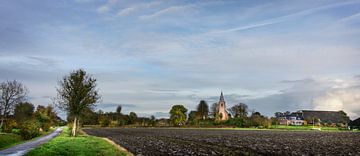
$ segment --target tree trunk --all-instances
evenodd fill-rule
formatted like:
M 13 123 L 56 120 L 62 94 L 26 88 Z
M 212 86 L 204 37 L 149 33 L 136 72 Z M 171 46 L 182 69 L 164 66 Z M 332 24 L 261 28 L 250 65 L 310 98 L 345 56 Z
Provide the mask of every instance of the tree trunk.
M 2 130 L 3 125 L 4 121 L 4 118 L 1 118 L 0 129 L 0 133 Z
M 75 116 L 72 129 L 72 136 L 76 136 L 77 124 L 77 117 Z

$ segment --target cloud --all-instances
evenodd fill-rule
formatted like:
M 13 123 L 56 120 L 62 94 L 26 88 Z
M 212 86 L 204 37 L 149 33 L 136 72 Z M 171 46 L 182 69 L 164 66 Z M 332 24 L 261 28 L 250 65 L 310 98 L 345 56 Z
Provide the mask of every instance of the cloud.
M 191 5 L 183 5 L 179 6 L 172 6 L 161 10 L 149 15 L 143 15 L 138 18 L 145 20 L 155 18 L 169 14 L 175 13 L 178 12 L 183 12 L 187 10 L 188 10 L 194 6 Z
M 37 64 L 43 65 L 45 66 L 49 66 L 56 67 L 58 65 L 58 61 L 57 61 L 53 59 L 43 57 L 31 56 L 27 56 L 27 58 Z
M 292 86 L 290 88 L 284 89 L 279 93 L 262 98 L 254 99 L 245 99 L 246 103 L 251 107 L 261 112 L 265 112 L 267 115 L 271 116 L 277 111 L 294 111 L 308 109 L 321 110 L 336 111 L 343 110 L 353 119 L 354 119 L 360 116 L 360 109 L 359 105 L 360 97 L 360 80 L 351 78 L 349 79 L 320 78 L 306 78 L 308 79 L 292 80 L 286 80 L 286 82 Z
M 275 24 L 280 23 L 291 20 L 301 17 L 305 16 L 310 15 L 317 12 L 329 9 L 340 7 L 347 5 L 350 5 L 360 3 L 357 1 L 352 1 L 348 2 L 347 0 L 347 2 L 343 2 L 332 4 L 322 6 L 309 9 L 294 13 L 283 16 L 278 17 L 265 20 L 262 21 L 257 23 L 246 25 L 234 28 L 222 30 L 211 31 L 210 33 L 228 33 L 236 31 L 241 31 L 255 28 L 262 27 Z
M 134 5 L 130 7 L 125 8 L 121 10 L 117 13 L 117 16 L 127 16 L 142 10 L 150 8 L 154 6 L 156 6 L 162 3 L 159 1 L 151 1 L 153 2 L 146 3 L 142 3 Z
M 114 4 L 118 3 L 118 0 L 108 0 L 107 2 L 99 7 L 98 7 L 96 11 L 101 14 L 109 12 L 111 8 L 112 8 Z

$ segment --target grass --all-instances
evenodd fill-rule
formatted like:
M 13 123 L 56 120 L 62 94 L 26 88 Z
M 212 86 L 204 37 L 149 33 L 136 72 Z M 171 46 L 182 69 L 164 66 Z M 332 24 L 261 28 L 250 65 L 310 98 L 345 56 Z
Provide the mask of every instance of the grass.
M 16 134 L 10 133 L 1 133 L 0 136 L 0 150 L 13 146 L 22 142 L 24 142 L 24 141 L 21 136 Z
M 43 132 L 38 136 L 29 140 L 24 140 L 20 135 L 11 133 L 0 133 L 0 150 L 5 150 L 3 149 L 9 148 L 16 145 L 27 142 L 28 141 L 34 140 L 38 138 L 46 135 L 53 132 L 56 128 L 49 128 L 51 129 L 47 132 Z
M 273 129 L 286 130 L 301 130 L 299 131 L 306 130 L 313 130 L 313 128 L 321 128 L 321 131 L 343 131 L 347 129 L 344 129 L 342 130 L 336 127 L 323 127 L 315 126 L 315 127 L 310 125 L 304 126 L 292 126 L 288 125 L 290 126 L 282 125 L 273 125 L 272 127 Z
M 118 148 L 107 141 L 99 137 L 85 135 L 81 135 L 77 137 L 69 137 L 70 132 L 68 128 L 66 127 L 60 136 L 59 136 L 47 143 L 33 150 L 26 154 L 26 156 L 46 156 L 50 155 L 54 156 L 55 155 L 68 156 L 72 155 L 85 156 L 123 156 L 130 154 L 124 151 L 120 151 Z

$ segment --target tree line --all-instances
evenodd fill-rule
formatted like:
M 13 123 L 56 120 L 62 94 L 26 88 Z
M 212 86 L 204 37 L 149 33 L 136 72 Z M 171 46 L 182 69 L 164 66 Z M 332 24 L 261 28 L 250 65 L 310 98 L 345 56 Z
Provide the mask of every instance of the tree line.
M 250 127 L 250 126 L 263 127 L 268 127 L 270 120 L 258 112 L 253 112 L 249 116 L 247 104 L 239 103 L 228 109 L 229 113 L 230 119 L 226 121 L 221 121 L 221 114 L 217 114 L 217 103 L 214 103 L 210 108 L 205 100 L 200 101 L 196 109 L 187 113 L 188 110 L 182 105 L 173 105 L 170 111 L 170 119 L 157 119 L 153 116 L 148 118 L 144 117 L 138 117 L 134 111 L 127 114 L 121 113 L 122 107 L 118 106 L 114 112 L 104 112 L 100 110 L 96 112 L 94 111 L 95 105 L 101 101 L 101 96 L 98 91 L 97 84 L 97 80 L 81 68 L 63 77 L 59 82 L 56 88 L 57 94 L 53 101 L 53 105 L 67 113 L 67 120 L 71 129 L 71 135 L 75 137 L 80 126 L 88 124 L 92 125 L 97 124 L 104 126 L 125 126 L 129 125 L 142 126 L 223 126 Z M 11 117 L 17 119 L 17 128 L 27 129 L 28 128 L 35 131 L 48 130 L 48 127 L 64 122 L 56 115 L 53 106 L 38 106 L 36 111 L 31 111 L 34 109 L 32 104 L 26 101 L 28 91 L 26 87 L 17 81 L 9 81 L 1 83 L 0 88 L 1 95 L 0 102 L 0 115 L 1 119 L 0 126 L 0 130 L 7 129 L 3 128 L 4 122 L 8 128 Z M 25 113 L 16 113 L 21 111 Z M 18 107 L 15 112 L 13 111 Z
M 170 125 L 177 126 L 220 126 L 243 127 L 259 127 L 268 128 L 272 125 L 272 120 L 262 115 L 258 112 L 249 110 L 247 105 L 243 103 L 239 103 L 233 106 L 228 109 L 229 114 L 229 119 L 224 121 L 220 120 L 222 118 L 218 112 L 218 103 L 213 103 L 210 108 L 205 100 L 201 100 L 197 106 L 198 109 L 190 111 L 187 115 L 187 109 L 182 105 L 175 105 L 171 108 L 170 112 Z M 249 116 L 249 111 L 251 113 Z
M 60 117 L 58 117 L 54 107 L 50 105 L 46 106 L 38 105 L 35 110 L 35 106 L 26 100 L 28 100 L 28 89 L 21 83 L 15 80 L 11 81 L 7 81 L 0 84 L 0 122 L 0 132 L 5 132 L 19 134 L 25 139 L 29 139 L 38 136 L 42 132 L 49 131 L 50 127 L 60 125 L 65 123 Z

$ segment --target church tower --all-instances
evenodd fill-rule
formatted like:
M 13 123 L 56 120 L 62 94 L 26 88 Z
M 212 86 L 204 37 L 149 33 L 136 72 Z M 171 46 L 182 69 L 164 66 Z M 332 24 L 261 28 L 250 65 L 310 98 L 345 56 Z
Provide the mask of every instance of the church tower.
M 218 113 L 220 116 L 220 120 L 225 121 L 223 120 L 228 120 L 229 116 L 227 110 L 226 111 L 226 106 L 225 102 L 226 103 L 224 99 L 223 92 L 221 92 L 220 99 L 218 103 L 218 107 L 217 111 L 218 109 Z

